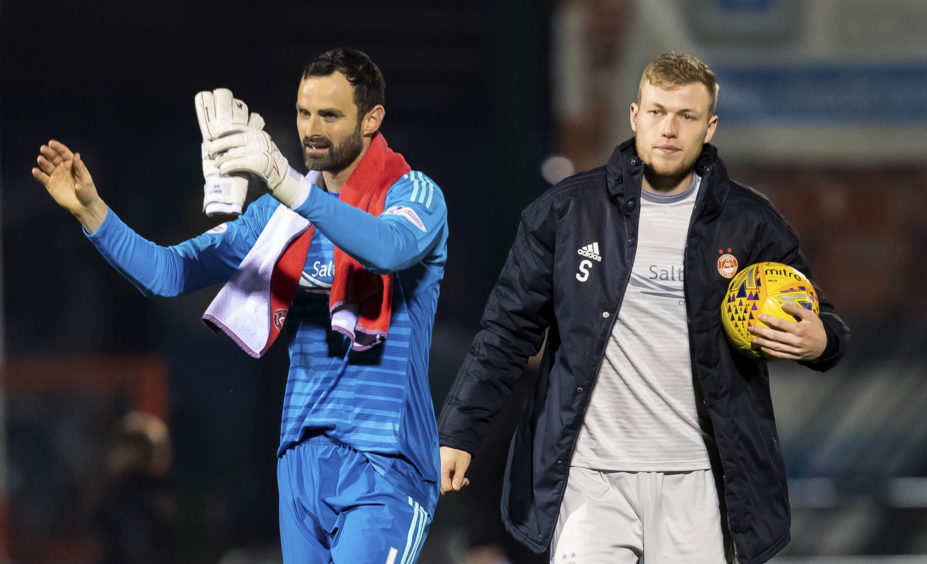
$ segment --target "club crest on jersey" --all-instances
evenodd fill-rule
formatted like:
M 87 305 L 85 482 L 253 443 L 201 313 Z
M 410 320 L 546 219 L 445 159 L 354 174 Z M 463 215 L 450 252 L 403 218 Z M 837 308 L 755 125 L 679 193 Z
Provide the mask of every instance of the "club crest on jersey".
M 738 262 L 736 258 L 732 253 L 732 249 L 727 247 L 726 254 L 724 249 L 719 249 L 718 251 L 720 256 L 717 262 L 717 268 L 720 275 L 725 278 L 728 279 L 732 278 L 736 273 L 738 269 Z
M 273 322 L 274 326 L 277 330 L 281 330 L 284 324 L 287 313 L 286 309 L 281 308 L 274 311 L 273 314 Z

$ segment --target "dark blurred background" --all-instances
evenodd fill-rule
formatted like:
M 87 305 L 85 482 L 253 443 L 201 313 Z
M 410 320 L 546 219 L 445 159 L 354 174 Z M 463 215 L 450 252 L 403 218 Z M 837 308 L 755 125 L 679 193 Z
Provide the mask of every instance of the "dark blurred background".
M 192 102 L 195 92 L 224 86 L 265 117 L 268 129 L 291 162 L 299 161 L 293 106 L 302 65 L 321 52 L 339 44 L 361 48 L 378 63 L 388 82 L 384 133 L 392 147 L 441 185 L 449 207 L 450 255 L 432 348 L 431 382 L 438 411 L 516 230 L 518 210 L 565 174 L 603 163 L 614 145 L 630 135 L 626 114 L 644 64 L 663 50 L 691 51 L 716 68 L 721 86 L 717 143 L 734 177 L 765 192 L 797 228 L 815 275 L 854 331 L 853 349 L 840 367 L 824 376 L 785 364 L 774 367 L 773 388 L 793 495 L 793 541 L 779 562 L 832 561 L 855 555 L 926 560 L 927 551 L 927 398 L 927 300 L 921 284 L 927 275 L 927 44 L 919 30 L 927 11 L 919 0 L 891 0 L 877 5 L 793 0 L 575 0 L 375 1 L 87 2 L 0 0 L 0 192 L 3 302 L 0 329 L 4 400 L 0 420 L 0 563 L 95 563 L 100 552 L 99 507 L 115 480 L 109 466 L 120 421 L 131 410 L 151 413 L 166 421 L 171 441 L 169 536 L 175 562 L 278 562 L 275 459 L 286 362 L 283 348 L 255 362 L 198 321 L 216 289 L 170 300 L 146 300 L 96 253 L 72 218 L 56 206 L 29 173 L 40 145 L 55 137 L 81 153 L 106 202 L 140 234 L 161 244 L 175 244 L 218 223 L 201 213 L 200 137 Z M 485 478 L 464 495 L 443 497 L 420 562 L 536 562 L 513 548 L 497 522 L 499 465 L 518 406 L 518 397 L 474 463 L 474 473 Z

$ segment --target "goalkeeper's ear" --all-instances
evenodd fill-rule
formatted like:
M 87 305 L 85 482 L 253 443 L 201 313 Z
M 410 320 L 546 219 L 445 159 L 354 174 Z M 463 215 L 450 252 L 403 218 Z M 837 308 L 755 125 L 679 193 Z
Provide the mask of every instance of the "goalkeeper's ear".
M 361 126 L 361 131 L 364 136 L 374 137 L 378 132 L 385 116 L 385 108 L 381 105 L 377 104 L 363 116 Z

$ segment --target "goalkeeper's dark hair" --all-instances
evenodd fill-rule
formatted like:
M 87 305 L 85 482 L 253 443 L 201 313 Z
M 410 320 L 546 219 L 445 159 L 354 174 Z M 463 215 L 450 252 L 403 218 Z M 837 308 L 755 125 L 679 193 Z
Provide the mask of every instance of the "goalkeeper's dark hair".
M 385 82 L 381 71 L 368 55 L 361 51 L 350 48 L 340 47 L 328 51 L 318 56 L 304 67 L 302 79 L 313 76 L 328 76 L 337 71 L 342 73 L 353 87 L 354 95 L 354 101 L 358 108 L 360 117 L 364 115 L 375 106 L 384 104 L 385 96 Z

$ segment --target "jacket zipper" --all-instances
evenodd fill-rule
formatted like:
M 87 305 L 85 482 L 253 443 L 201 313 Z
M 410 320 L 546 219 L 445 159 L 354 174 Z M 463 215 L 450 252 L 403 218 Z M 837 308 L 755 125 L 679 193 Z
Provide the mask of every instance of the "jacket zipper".
M 690 364 L 693 375 L 697 381 L 696 368 L 693 363 L 694 355 L 693 347 L 692 322 L 689 294 L 689 276 L 685 274 L 683 281 L 686 311 L 687 329 L 689 340 Z M 693 207 L 690 223 L 684 247 L 684 257 L 683 272 L 686 273 L 689 257 L 689 244 L 693 228 L 697 222 L 700 207 L 698 200 Z M 731 548 L 736 562 L 737 558 L 737 549 L 731 530 L 730 511 L 724 511 L 725 519 L 730 537 Z M 721 479 L 723 487 L 727 490 L 726 473 L 719 453 L 718 459 L 721 466 Z M 704 183 L 712 171 L 712 167 L 708 166 L 702 179 Z M 703 397 L 702 402 L 706 411 L 706 416 L 710 417 L 708 403 Z M 711 440 L 717 445 L 716 439 L 712 435 Z M 717 492 L 720 501 L 721 492 Z M 714 421 L 711 426 L 714 427 Z

